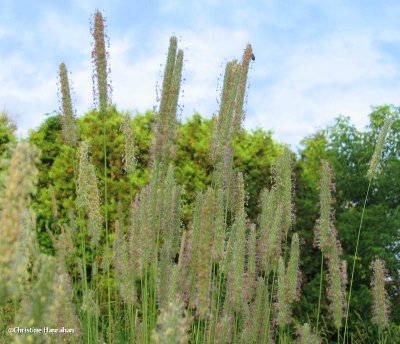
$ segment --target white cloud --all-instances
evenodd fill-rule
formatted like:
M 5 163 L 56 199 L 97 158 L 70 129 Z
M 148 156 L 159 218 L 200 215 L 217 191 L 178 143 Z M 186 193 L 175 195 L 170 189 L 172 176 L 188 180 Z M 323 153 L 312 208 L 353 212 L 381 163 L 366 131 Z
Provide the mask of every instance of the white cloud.
M 36 31 L 34 35 L 35 39 L 40 45 L 44 43 L 52 45 L 53 52 L 59 53 L 67 51 L 77 55 L 87 54 L 90 50 L 91 35 L 89 25 L 89 18 L 85 21 L 81 22 L 81 16 L 76 17 L 70 16 L 66 17 L 55 11 L 46 11 L 43 15 L 40 25 L 35 31 Z
M 2 68 L 3 72 L 0 78 L 0 83 L 5 86 L 0 88 L 1 107 L 5 107 L 15 119 L 18 125 L 18 133 L 24 135 L 28 129 L 36 127 L 41 121 L 44 113 L 49 112 L 56 108 L 56 93 L 53 95 L 51 90 L 56 90 L 56 78 L 47 77 L 41 74 L 30 61 L 21 54 L 14 53 L 14 54 L 2 58 L 2 65 L 8 68 Z
M 398 77 L 400 73 L 398 67 L 386 61 L 380 50 L 373 44 L 372 37 L 360 34 L 345 35 L 335 34 L 310 43 L 299 48 L 281 61 L 280 74 L 273 85 L 250 90 L 254 93 L 250 107 L 252 115 L 250 124 L 274 129 L 277 139 L 294 144 L 299 142 L 302 137 L 313 132 L 317 128 L 324 127 L 332 122 L 334 117 L 340 114 L 351 115 L 353 121 L 360 128 L 367 124 L 370 105 L 378 105 L 384 103 L 396 103 L 400 89 L 400 85 L 394 88 L 391 81 Z
M 90 57 L 89 29 L 76 23 L 72 17 L 66 18 L 54 12 L 44 12 L 40 25 L 20 33 L 7 31 L 8 35 L 15 40 L 23 43 L 23 48 L 19 50 L 3 50 L 0 57 L 1 67 L 0 81 L 2 85 L 0 89 L 0 106 L 6 107 L 12 116 L 17 120 L 18 134 L 25 136 L 29 129 L 37 127 L 43 121 L 45 113 L 51 112 L 59 108 L 57 96 L 57 77 L 59 61 L 59 55 L 65 52 L 68 58 L 76 54 Z M 75 71 L 66 60 L 68 70 Z M 81 69 L 79 61 L 72 66 Z M 80 88 L 79 82 L 76 88 Z

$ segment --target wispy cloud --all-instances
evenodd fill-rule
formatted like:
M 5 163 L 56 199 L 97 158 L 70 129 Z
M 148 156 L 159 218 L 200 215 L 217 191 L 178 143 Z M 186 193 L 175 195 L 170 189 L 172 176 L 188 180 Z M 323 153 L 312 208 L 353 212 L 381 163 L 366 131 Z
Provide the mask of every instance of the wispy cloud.
M 372 37 L 361 33 L 350 34 L 336 34 L 323 37 L 318 41 L 311 42 L 298 48 L 289 56 L 284 57 L 280 63 L 278 78 L 274 84 L 253 90 L 251 109 L 255 112 L 250 124 L 265 127 L 272 127 L 280 139 L 293 143 L 299 142 L 302 137 L 313 132 L 317 128 L 321 128 L 332 122 L 333 118 L 340 114 L 351 115 L 355 123 L 360 126 L 366 126 L 370 105 L 395 102 L 400 88 L 400 84 L 395 82 L 399 78 L 400 70 L 399 66 L 386 59 L 383 52 L 379 50 Z

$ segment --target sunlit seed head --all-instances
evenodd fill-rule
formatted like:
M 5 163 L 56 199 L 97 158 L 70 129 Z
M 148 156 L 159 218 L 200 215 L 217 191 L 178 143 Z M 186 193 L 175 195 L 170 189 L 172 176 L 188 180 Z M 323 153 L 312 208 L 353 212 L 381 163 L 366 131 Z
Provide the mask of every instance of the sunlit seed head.
M 383 329 L 388 327 L 389 325 L 390 306 L 387 292 L 385 287 L 387 275 L 387 272 L 384 261 L 378 258 L 374 260 L 371 264 L 373 275 L 371 281 L 371 287 L 372 299 L 373 303 L 372 310 L 373 317 L 372 318 L 372 322 L 376 324 L 379 328 Z
M 92 29 L 92 33 L 94 41 L 94 47 L 92 52 L 92 56 L 94 71 L 93 79 L 94 83 L 94 91 L 95 99 L 98 100 L 99 110 L 102 115 L 105 116 L 108 106 L 111 102 L 110 97 L 110 86 L 108 80 L 108 75 L 109 73 L 107 60 L 108 56 L 106 49 L 106 39 L 103 15 L 98 9 L 94 16 L 94 24 Z
M 318 246 L 324 254 L 326 252 L 329 245 L 329 237 L 332 230 L 333 220 L 334 220 L 333 205 L 334 200 L 332 195 L 335 189 L 333 181 L 333 172 L 328 162 L 325 159 L 322 163 L 322 170 L 320 184 L 320 216 L 316 223 L 315 228 L 314 244 Z
M 74 147 L 76 146 L 78 137 L 75 114 L 72 104 L 70 86 L 67 69 L 64 62 L 59 65 L 59 77 L 61 101 L 62 117 L 62 133 L 64 141 Z
M 100 209 L 100 197 L 98 187 L 98 182 L 95 171 L 94 166 L 91 164 L 89 154 L 89 147 L 86 142 L 82 142 L 79 148 L 79 154 L 77 188 L 77 200 L 78 206 L 86 212 L 88 219 L 88 232 L 91 238 L 91 242 L 92 246 L 96 246 L 100 239 L 101 229 L 103 222 Z
M 298 342 L 296 343 L 303 344 L 319 344 L 321 343 L 321 339 L 317 334 L 313 333 L 311 328 L 309 324 L 305 322 L 305 324 L 297 326 L 297 330 L 296 331 L 299 337 Z
M 134 173 L 136 165 L 135 148 L 135 140 L 133 131 L 132 126 L 132 122 L 131 117 L 129 113 L 127 113 L 124 118 L 122 125 L 122 130 L 125 140 L 123 160 L 124 169 L 127 174 L 131 174 Z
M 300 277 L 299 264 L 300 256 L 299 237 L 297 233 L 295 233 L 292 238 L 290 253 L 290 258 L 287 270 L 287 298 L 289 303 L 292 303 L 294 301 L 298 301 L 300 297 Z
M 391 125 L 393 121 L 389 118 L 386 118 L 384 122 L 383 126 L 377 140 L 375 147 L 375 149 L 372 156 L 367 174 L 367 177 L 370 181 L 376 174 L 377 170 L 382 154 L 386 139 Z

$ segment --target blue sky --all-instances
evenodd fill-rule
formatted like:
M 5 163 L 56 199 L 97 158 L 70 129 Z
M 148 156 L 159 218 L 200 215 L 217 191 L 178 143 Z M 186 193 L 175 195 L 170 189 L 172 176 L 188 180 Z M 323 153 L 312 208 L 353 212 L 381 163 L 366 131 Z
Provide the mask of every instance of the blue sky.
M 208 117 L 218 110 L 219 87 L 226 61 L 240 57 L 247 42 L 252 44 L 256 60 L 251 66 L 244 127 L 249 128 L 261 127 L 273 131 L 276 139 L 296 146 L 302 138 L 329 124 L 340 114 L 351 116 L 353 122 L 361 129 L 367 124 L 371 105 L 398 104 L 400 91 L 400 1 L 332 1 L 328 0 L 276 1 L 220 1 L 216 0 L 194 1 L 97 1 L 93 0 L 79 1 L 26 1 L 0 0 L 0 108 L 5 108 L 16 121 L 21 135 L 25 135 L 28 129 L 37 127 L 45 117 L 45 113 L 51 113 L 59 108 L 57 93 L 57 73 L 59 62 L 65 61 L 70 72 L 74 90 L 75 106 L 79 116 L 92 106 L 92 83 L 90 19 L 96 8 L 102 10 L 107 20 L 107 30 L 110 41 L 110 58 L 113 101 L 121 109 L 142 112 L 157 106 L 156 85 L 160 83 L 170 35 L 176 35 L 185 53 L 184 77 L 181 118 L 190 117 L 195 110 Z

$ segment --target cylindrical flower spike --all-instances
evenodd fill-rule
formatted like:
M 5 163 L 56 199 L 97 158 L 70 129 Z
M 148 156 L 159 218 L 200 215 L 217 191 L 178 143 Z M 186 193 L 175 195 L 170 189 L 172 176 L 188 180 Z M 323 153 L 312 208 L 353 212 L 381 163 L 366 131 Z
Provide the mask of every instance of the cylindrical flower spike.
M 386 138 L 390 129 L 391 123 L 392 125 L 392 120 L 388 118 L 386 118 L 376 143 L 374 152 L 370 162 L 370 165 L 367 174 L 368 179 L 371 180 L 375 176 L 380 159 L 382 155 L 383 150 L 385 143 Z
M 286 145 L 282 154 L 278 159 L 274 167 L 274 173 L 275 185 L 278 199 L 281 203 L 283 208 L 282 221 L 281 225 L 282 227 L 282 236 L 287 237 L 289 231 L 292 225 L 294 217 L 292 198 L 293 196 L 292 171 L 291 152 Z
M 95 171 L 94 166 L 91 164 L 89 156 L 89 147 L 86 142 L 82 142 L 79 148 L 78 178 L 77 183 L 77 198 L 78 206 L 84 210 L 88 217 L 88 233 L 91 238 L 91 243 L 93 247 L 97 246 L 100 239 L 101 231 L 103 220 L 100 209 L 100 199 L 98 187 L 98 182 Z
M 95 91 L 95 95 L 98 100 L 99 110 L 102 116 L 105 116 L 108 106 L 110 102 L 110 96 L 108 80 L 108 73 L 107 56 L 105 36 L 104 21 L 102 13 L 97 9 L 94 16 L 94 24 L 93 28 L 92 33 L 94 40 L 94 48 L 92 52 L 92 56 L 94 67 L 94 81 L 96 84 Z
M 343 269 L 344 265 L 340 259 L 341 249 L 340 242 L 336 239 L 336 235 L 331 234 L 329 249 L 327 254 L 328 260 L 328 270 L 329 272 L 327 277 L 329 285 L 328 293 L 328 297 L 330 300 L 330 309 L 334 323 L 335 327 L 338 329 L 340 329 L 342 325 L 342 321 L 345 316 L 346 302 L 345 295 L 345 291 L 347 276 L 344 276 L 345 270 Z
M 297 233 L 295 233 L 292 238 L 290 254 L 290 258 L 287 270 L 287 298 L 289 303 L 292 303 L 294 301 L 298 301 L 300 297 L 300 279 L 299 262 L 300 254 L 299 241 L 299 237 Z
M 382 329 L 389 327 L 389 320 L 390 308 L 387 291 L 386 291 L 385 287 L 387 272 L 384 261 L 380 259 L 376 259 L 371 263 L 371 267 L 373 271 L 373 274 L 371 282 L 371 288 L 373 305 L 372 310 L 373 317 L 372 318 L 372 322 L 378 325 L 379 328 Z
M 282 257 L 279 257 L 278 265 L 277 292 L 277 300 L 276 304 L 277 318 L 276 320 L 279 327 L 283 328 L 287 324 L 290 322 L 290 318 L 291 316 L 290 312 L 290 308 L 287 297 L 286 286 L 286 280 L 285 263 Z
M 61 97 L 62 115 L 62 133 L 64 141 L 74 147 L 75 147 L 77 142 L 78 136 L 77 131 L 75 114 L 72 105 L 71 95 L 67 69 L 65 64 L 66 63 L 62 62 L 59 67 L 59 77 Z
M 335 187 L 333 181 L 333 172 L 328 162 L 325 159 L 322 163 L 322 172 L 320 184 L 320 217 L 316 223 L 315 230 L 314 245 L 317 245 L 325 255 L 329 245 L 329 236 L 333 219 L 333 211 L 332 206 L 334 201 L 332 195 L 335 190 Z
M 125 138 L 125 142 L 123 159 L 124 169 L 127 174 L 132 174 L 134 171 L 136 166 L 135 147 L 135 141 L 134 134 L 132 128 L 132 122 L 131 117 L 129 113 L 127 113 L 124 118 L 124 120 L 122 124 L 122 128 L 121 128 Z

